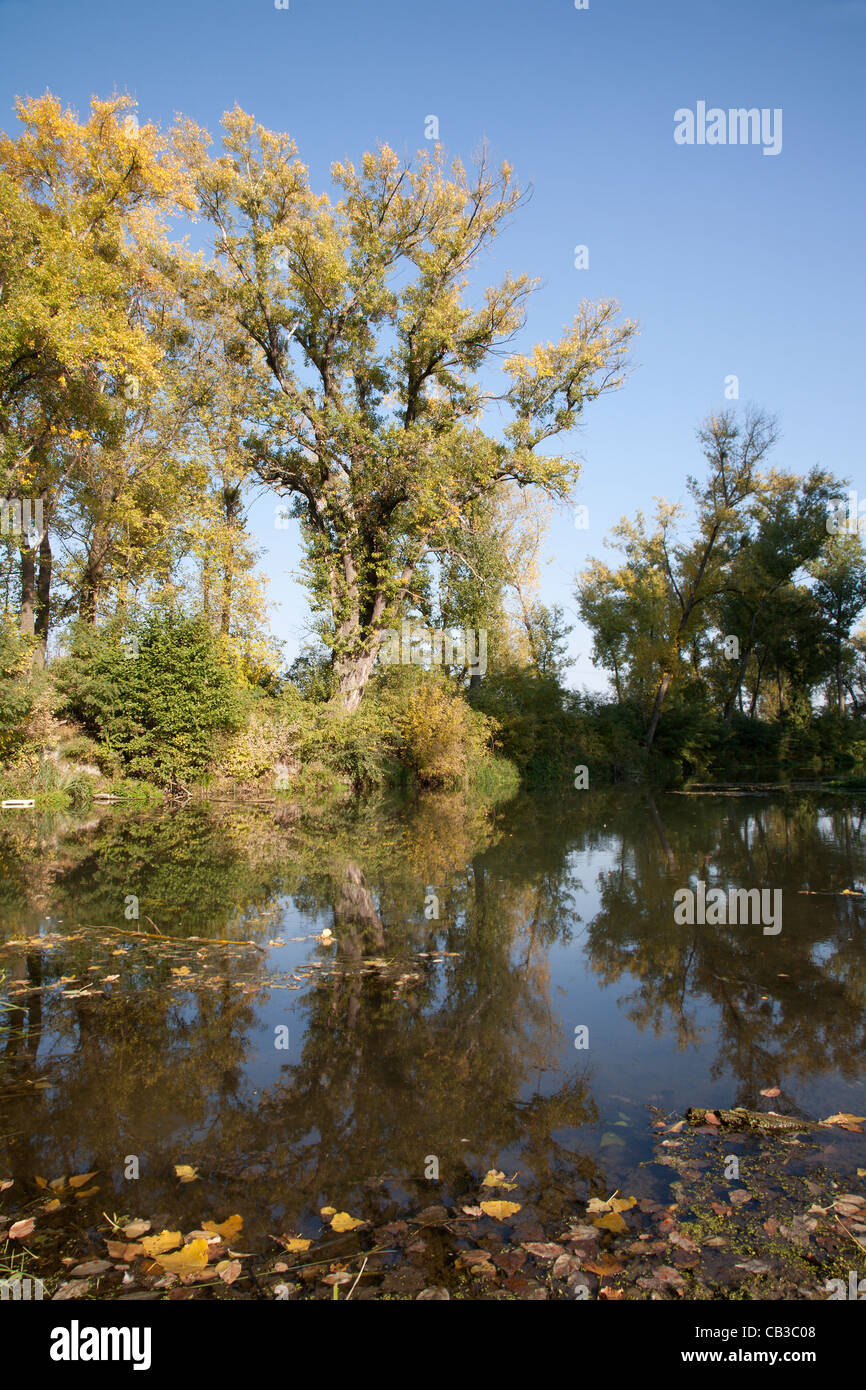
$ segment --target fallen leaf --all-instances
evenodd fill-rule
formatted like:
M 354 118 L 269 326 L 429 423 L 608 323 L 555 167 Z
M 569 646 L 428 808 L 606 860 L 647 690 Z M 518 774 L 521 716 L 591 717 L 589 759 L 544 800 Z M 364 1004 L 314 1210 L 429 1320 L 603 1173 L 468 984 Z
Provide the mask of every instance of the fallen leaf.
M 171 1231 L 165 1230 L 156 1235 L 142 1239 L 141 1244 L 146 1254 L 152 1257 L 158 1256 L 167 1251 L 175 1249 L 181 1244 L 182 1236 L 180 1231 Z
M 157 1263 L 168 1272 L 182 1274 L 192 1273 L 202 1269 L 208 1264 L 208 1246 L 206 1240 L 200 1239 L 191 1242 L 175 1253 L 161 1254 L 157 1257 Z
M 777 1097 L 782 1093 L 779 1087 L 772 1087 L 760 1091 L 760 1096 L 768 1098 L 773 1098 Z
M 221 1224 L 211 1221 L 204 1221 L 203 1226 L 204 1230 L 217 1234 L 224 1240 L 230 1240 L 239 1233 L 243 1225 L 243 1218 L 237 1214 L 232 1214 Z
M 91 1187 L 79 1190 L 74 1194 L 77 1199 L 85 1199 L 93 1196 L 99 1194 L 99 1187 L 95 1185 Z
M 34 1229 L 35 1223 L 33 1217 L 15 1222 L 8 1231 L 8 1238 L 15 1240 L 24 1238 L 31 1234 Z
M 110 1270 L 111 1266 L 109 1261 L 96 1259 L 84 1262 L 75 1266 L 70 1271 L 71 1278 L 81 1278 L 97 1276 Z
M 535 1257 L 539 1259 L 548 1260 L 552 1260 L 565 1253 L 562 1246 L 554 1243 L 545 1243 L 531 1242 L 522 1244 L 522 1248 Z
M 338 1212 L 333 1217 L 330 1223 L 332 1229 L 338 1232 L 344 1232 L 352 1230 L 364 1224 L 363 1220 L 354 1218 L 346 1212 Z
M 521 1210 L 521 1205 L 513 1202 L 497 1200 L 481 1202 L 481 1210 L 488 1216 L 496 1220 L 504 1220 Z
M 174 1169 L 176 1175 L 182 1183 L 192 1182 L 198 1178 L 198 1171 L 195 1167 L 185 1164 L 175 1164 Z
M 235 1259 L 230 1261 L 219 1261 L 215 1267 L 217 1273 L 222 1281 L 227 1284 L 232 1284 L 242 1272 L 242 1267 L 239 1261 Z
M 629 1229 L 622 1217 L 616 1212 L 612 1211 L 596 1220 L 593 1224 L 599 1228 L 613 1231 L 620 1234 L 625 1232 Z
M 280 1237 L 281 1243 L 287 1252 L 296 1253 L 306 1252 L 310 1247 L 312 1240 L 298 1237 Z
M 481 1207 L 477 1206 L 463 1206 L 461 1209 L 465 1214 L 473 1218 L 477 1218 L 483 1215 Z
M 866 1117 L 858 1116 L 845 1112 L 841 1112 L 827 1118 L 820 1123 L 825 1124 L 836 1124 L 844 1126 L 866 1122 Z
M 138 1219 L 126 1224 L 122 1229 L 124 1235 L 133 1240 L 144 1234 L 151 1229 L 151 1222 Z
M 601 1255 L 597 1259 L 584 1261 L 584 1268 L 588 1271 L 596 1274 L 601 1278 L 608 1277 L 623 1270 L 624 1266 L 613 1257 L 605 1253 Z
M 69 1178 L 69 1186 L 74 1189 L 84 1188 L 97 1174 L 98 1170 L 89 1173 L 77 1175 Z M 54 1188 L 54 1182 L 50 1185 Z M 59 1180 L 62 1185 L 63 1180 Z
M 329 1217 L 335 1214 L 336 1208 L 330 1206 L 326 1206 L 320 1209 L 320 1215 L 325 1217 Z

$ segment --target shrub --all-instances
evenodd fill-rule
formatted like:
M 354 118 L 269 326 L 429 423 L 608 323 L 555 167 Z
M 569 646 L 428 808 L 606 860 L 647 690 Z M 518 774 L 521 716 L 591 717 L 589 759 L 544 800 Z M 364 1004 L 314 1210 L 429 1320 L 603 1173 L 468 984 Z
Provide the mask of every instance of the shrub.
M 203 777 L 215 761 L 220 737 L 240 727 L 241 718 L 237 692 L 230 670 L 220 656 L 217 642 L 208 624 L 197 617 L 152 615 L 144 622 L 123 630 L 116 624 L 104 629 L 77 629 L 69 656 L 55 666 L 53 674 L 63 701 L 61 712 L 78 720 L 89 734 L 105 743 L 120 759 L 126 772 L 161 785 Z

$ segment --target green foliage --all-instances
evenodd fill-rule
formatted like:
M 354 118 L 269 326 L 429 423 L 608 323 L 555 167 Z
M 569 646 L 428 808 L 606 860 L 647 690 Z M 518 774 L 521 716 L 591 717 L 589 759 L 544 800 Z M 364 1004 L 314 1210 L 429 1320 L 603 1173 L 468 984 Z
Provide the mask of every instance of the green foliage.
M 115 752 L 128 773 L 161 784 L 204 777 L 214 763 L 219 739 L 240 727 L 241 711 L 231 672 L 220 657 L 219 647 L 209 626 L 199 618 L 153 614 L 142 623 L 122 632 L 116 624 L 104 629 L 78 628 L 69 655 L 55 670 L 55 679 L 63 701 L 62 711 L 80 722 L 84 729 Z
M 19 635 L 9 616 L 0 615 L 0 761 L 6 761 L 23 742 L 26 736 L 26 722 L 33 706 L 34 688 L 27 679 L 33 643 Z

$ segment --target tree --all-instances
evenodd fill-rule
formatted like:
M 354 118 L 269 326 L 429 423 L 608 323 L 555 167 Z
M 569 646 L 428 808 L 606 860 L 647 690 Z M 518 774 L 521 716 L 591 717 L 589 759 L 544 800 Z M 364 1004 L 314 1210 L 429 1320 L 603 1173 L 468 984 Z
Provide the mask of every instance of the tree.
M 123 96 L 92 102 L 89 119 L 82 121 L 49 94 L 16 104 L 23 130 L 17 140 L 0 133 L 0 300 L 4 309 L 0 331 L 0 491 L 43 506 L 43 534 L 21 538 L 21 631 L 39 636 L 38 653 L 43 656 L 49 623 L 52 558 L 48 530 L 61 505 L 77 443 L 96 427 L 111 425 L 103 383 L 108 376 L 122 385 L 154 379 L 159 355 L 131 309 L 156 275 L 153 252 L 164 248 L 164 215 L 191 206 L 189 183 L 184 168 L 198 133 L 186 124 L 163 136 L 151 124 L 140 128 L 131 113 L 133 99 Z
M 259 477 L 292 499 L 306 546 L 306 565 L 315 607 L 324 614 L 341 710 L 357 709 L 375 663 L 382 632 L 395 623 L 424 559 L 443 550 L 459 516 L 507 479 L 564 498 L 578 475 L 578 463 L 570 456 L 544 456 L 540 447 L 576 424 L 587 402 L 621 384 L 634 324 L 620 321 L 615 303 L 583 304 L 560 341 L 505 358 L 506 385 L 499 393 L 480 383 L 479 376 L 525 324 L 525 303 L 535 284 L 509 273 L 472 308 L 463 299 L 470 271 L 523 200 L 507 163 L 494 175 L 483 152 L 469 175 L 458 161 L 447 172 L 440 152 L 420 154 L 414 166 L 404 165 L 387 146 L 331 170 L 340 201 L 312 193 L 292 140 L 266 130 L 238 108 L 223 118 L 225 154 L 199 168 L 200 207 L 215 229 L 216 265 L 198 284 L 198 307 L 206 315 L 217 304 L 228 348 L 243 378 L 249 418 L 248 461 Z M 501 437 L 484 431 L 481 416 L 496 404 L 508 419 Z

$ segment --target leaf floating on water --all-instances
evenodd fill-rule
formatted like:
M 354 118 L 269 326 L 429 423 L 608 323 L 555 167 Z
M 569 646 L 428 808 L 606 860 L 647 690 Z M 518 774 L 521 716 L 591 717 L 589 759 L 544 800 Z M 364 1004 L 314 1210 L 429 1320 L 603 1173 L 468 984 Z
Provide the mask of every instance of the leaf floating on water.
M 151 1229 L 151 1222 L 138 1219 L 126 1224 L 121 1228 L 125 1236 L 133 1241 Z
M 47 1201 L 42 1204 L 42 1210 L 46 1212 L 51 1212 L 59 1209 L 62 1205 L 59 1198 L 54 1198 Z
M 98 1170 L 84 1174 L 77 1175 L 69 1178 L 69 1186 L 75 1189 L 86 1186 L 97 1174 Z M 54 1188 L 54 1182 L 50 1185 Z M 63 1180 L 59 1180 L 62 1185 Z
M 496 1220 L 504 1220 L 521 1210 L 521 1205 L 513 1202 L 498 1200 L 492 1200 L 480 1203 L 482 1211 L 488 1216 Z
M 16 1222 L 12 1225 L 8 1232 L 8 1238 L 15 1240 L 23 1239 L 31 1234 L 35 1226 L 35 1222 L 33 1218 L 30 1218 Z
M 191 1242 L 175 1253 L 167 1254 L 162 1254 L 156 1257 L 159 1265 L 168 1272 L 181 1274 L 194 1273 L 204 1268 L 208 1261 L 208 1245 L 204 1239 L 198 1239 Z
M 198 1179 L 198 1168 L 185 1164 L 175 1164 L 174 1169 L 176 1175 L 182 1183 L 187 1183 Z
M 768 1098 L 776 1098 L 782 1093 L 779 1087 L 771 1087 L 760 1091 L 760 1096 Z
M 609 1230 L 621 1234 L 627 1232 L 628 1228 L 622 1217 L 616 1212 L 610 1212 L 606 1215 L 601 1217 L 594 1221 L 594 1225 L 599 1228 Z
M 858 1116 L 844 1112 L 840 1112 L 820 1122 L 826 1125 L 836 1125 L 854 1132 L 862 1132 L 860 1126 L 866 1121 L 866 1117 Z
M 211 1221 L 204 1221 L 203 1230 L 219 1235 L 225 1241 L 230 1240 L 239 1233 L 243 1225 L 243 1218 L 237 1214 L 232 1214 L 221 1224 Z
M 305 1252 L 309 1249 L 312 1242 L 309 1238 L 283 1236 L 279 1238 L 281 1243 L 286 1251 L 292 1253 L 301 1253 Z
M 216 1272 L 224 1283 L 228 1284 L 232 1284 L 242 1272 L 242 1267 L 239 1260 L 235 1259 L 233 1260 L 226 1260 L 218 1262 L 216 1266 Z
M 498 1170 L 489 1170 L 482 1182 L 481 1186 L 497 1186 L 505 1182 L 505 1173 Z
M 336 1208 L 330 1206 L 326 1206 L 320 1209 L 320 1214 L 324 1217 L 329 1217 L 333 1216 L 336 1212 Z
M 470 1217 L 477 1218 L 484 1215 L 480 1206 L 463 1206 L 461 1209 L 463 1213 Z
M 332 1229 L 340 1233 L 348 1231 L 365 1224 L 363 1220 L 356 1219 L 346 1212 L 338 1212 L 333 1217 L 330 1224 Z
M 144 1238 L 141 1243 L 145 1253 L 154 1258 L 165 1252 L 176 1248 L 181 1244 L 182 1236 L 181 1232 L 165 1230 L 156 1235 Z

